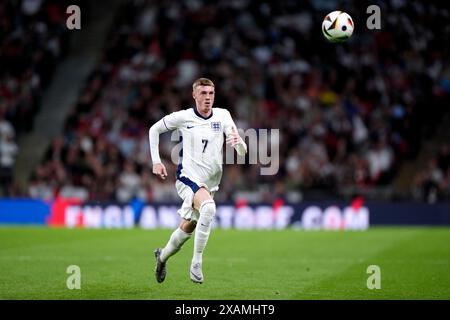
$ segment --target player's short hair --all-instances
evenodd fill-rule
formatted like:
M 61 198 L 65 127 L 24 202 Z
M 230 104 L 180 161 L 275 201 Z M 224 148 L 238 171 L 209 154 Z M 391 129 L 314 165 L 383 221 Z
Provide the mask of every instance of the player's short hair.
M 196 87 L 201 86 L 210 86 L 215 87 L 214 83 L 209 79 L 205 78 L 200 78 L 196 80 L 195 80 L 192 86 L 193 87 L 193 91 Z

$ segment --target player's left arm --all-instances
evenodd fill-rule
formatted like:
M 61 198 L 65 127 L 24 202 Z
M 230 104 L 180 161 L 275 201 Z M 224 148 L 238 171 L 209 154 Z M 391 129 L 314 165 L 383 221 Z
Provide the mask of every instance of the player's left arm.
M 235 148 L 238 154 L 238 155 L 242 156 L 246 154 L 247 150 L 247 146 L 245 142 L 240 136 L 238 132 L 237 128 L 229 112 L 227 112 L 227 117 L 226 115 L 224 126 L 224 130 L 226 137 L 226 143 L 230 145 Z

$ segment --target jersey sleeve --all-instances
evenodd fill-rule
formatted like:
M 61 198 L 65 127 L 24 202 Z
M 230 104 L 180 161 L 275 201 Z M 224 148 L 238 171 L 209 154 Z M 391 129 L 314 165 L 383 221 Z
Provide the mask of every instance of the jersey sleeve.
M 182 126 L 182 125 L 185 121 L 185 110 L 173 112 L 161 119 L 167 131 L 171 131 L 177 129 Z
M 184 120 L 184 116 L 183 111 L 178 111 L 167 115 L 157 122 L 150 128 L 149 133 L 149 137 L 150 151 L 153 164 L 157 164 L 161 162 L 159 151 L 159 135 L 165 132 L 174 130 L 180 127 Z
M 224 123 L 224 132 L 227 138 L 229 136 L 232 131 L 233 126 L 237 131 L 237 128 L 233 120 L 229 111 L 227 110 L 225 110 Z
M 227 109 L 225 112 L 226 113 L 224 119 L 224 132 L 227 138 L 230 135 L 233 130 L 233 127 L 238 132 L 237 127 L 232 118 L 230 113 Z M 240 141 L 239 143 L 235 145 L 235 149 L 240 156 L 244 156 L 247 151 L 247 146 L 242 137 L 240 137 Z

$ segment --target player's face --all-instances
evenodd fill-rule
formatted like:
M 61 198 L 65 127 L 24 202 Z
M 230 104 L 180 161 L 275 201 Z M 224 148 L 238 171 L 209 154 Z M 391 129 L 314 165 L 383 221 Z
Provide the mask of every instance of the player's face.
M 214 87 L 210 86 L 198 86 L 194 89 L 193 93 L 193 97 L 196 103 L 197 110 L 203 115 L 205 116 L 209 116 L 211 112 L 213 106 L 215 94 Z

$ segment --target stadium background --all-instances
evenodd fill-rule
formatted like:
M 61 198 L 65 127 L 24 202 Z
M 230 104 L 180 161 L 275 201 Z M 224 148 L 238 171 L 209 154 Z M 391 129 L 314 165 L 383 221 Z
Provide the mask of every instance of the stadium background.
M 219 217 L 217 225 L 226 228 L 265 229 L 304 228 L 307 223 L 313 229 L 365 229 L 370 225 L 450 225 L 450 117 L 449 106 L 450 82 L 448 8 L 444 5 L 423 3 L 419 1 L 214 1 L 70 1 L 18 0 L 0 2 L 0 196 L 0 224 L 79 227 L 132 228 L 136 226 L 172 228 L 177 224 L 176 209 L 180 202 L 174 187 L 176 167 L 169 159 L 174 144 L 167 133 L 162 138 L 160 146 L 162 158 L 169 171 L 169 178 L 162 182 L 151 174 L 148 138 L 148 128 L 167 113 L 192 106 L 190 83 L 199 76 L 210 77 L 216 84 L 217 95 L 215 105 L 229 109 L 240 129 L 280 129 L 280 169 L 276 176 L 259 175 L 261 165 L 226 165 L 216 202 L 232 211 L 227 219 Z M 347 43 L 331 45 L 323 37 L 320 29 L 323 15 L 340 7 L 351 15 L 355 24 L 355 33 Z M 81 30 L 68 30 L 66 7 L 75 3 L 81 7 Z M 373 3 L 381 7 L 381 30 L 368 30 L 366 8 Z M 353 228 L 344 215 L 349 207 L 357 218 Z M 448 245 L 444 244 L 444 264 L 448 266 Z M 280 208 L 292 210 L 288 218 L 283 219 Z M 4 227 L 0 232 L 5 237 L 12 231 Z M 305 218 L 306 209 L 310 209 L 310 218 Z M 150 213 L 143 219 L 144 208 Z

